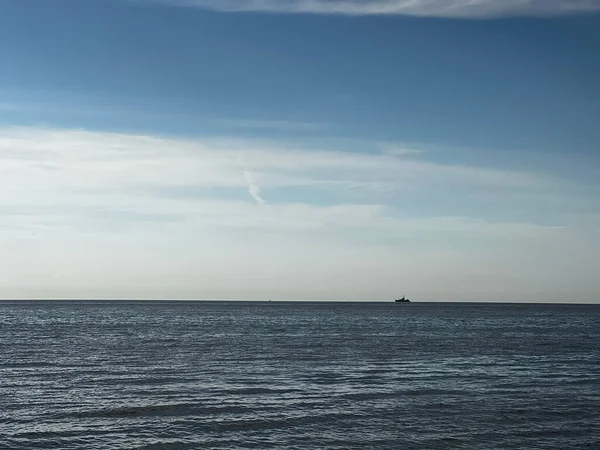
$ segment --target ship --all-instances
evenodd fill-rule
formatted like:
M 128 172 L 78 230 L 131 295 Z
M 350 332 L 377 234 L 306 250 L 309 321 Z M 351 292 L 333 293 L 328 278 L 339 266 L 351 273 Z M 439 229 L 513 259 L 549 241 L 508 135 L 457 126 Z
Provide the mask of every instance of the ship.
M 404 302 L 410 302 L 410 300 L 404 296 L 400 299 L 395 299 L 395 302 L 399 303 Z

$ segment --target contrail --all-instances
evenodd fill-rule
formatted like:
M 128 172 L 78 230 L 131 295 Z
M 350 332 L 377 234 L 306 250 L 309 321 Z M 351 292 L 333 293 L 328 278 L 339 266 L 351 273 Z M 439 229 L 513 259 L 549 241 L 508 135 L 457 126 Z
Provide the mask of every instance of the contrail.
M 254 198 L 258 205 L 263 206 L 266 204 L 266 201 L 260 196 L 261 190 L 255 180 L 251 171 L 247 170 L 246 166 L 244 162 L 241 157 L 238 157 L 238 160 L 242 167 L 247 182 L 249 194 Z
M 248 190 L 250 195 L 256 200 L 257 204 L 261 205 L 265 205 L 265 200 L 260 196 L 261 189 L 256 183 L 251 172 L 247 170 L 244 170 L 244 174 L 246 178 L 248 185 Z

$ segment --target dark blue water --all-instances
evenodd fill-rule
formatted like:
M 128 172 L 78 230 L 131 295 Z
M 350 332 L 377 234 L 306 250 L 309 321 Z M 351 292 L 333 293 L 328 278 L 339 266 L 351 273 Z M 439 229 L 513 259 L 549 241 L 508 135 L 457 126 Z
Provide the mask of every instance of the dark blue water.
M 56 448 L 61 449 L 312 448 L 451 449 L 547 449 L 600 448 L 600 306 L 352 303 L 82 302 L 0 302 L 0 449 Z

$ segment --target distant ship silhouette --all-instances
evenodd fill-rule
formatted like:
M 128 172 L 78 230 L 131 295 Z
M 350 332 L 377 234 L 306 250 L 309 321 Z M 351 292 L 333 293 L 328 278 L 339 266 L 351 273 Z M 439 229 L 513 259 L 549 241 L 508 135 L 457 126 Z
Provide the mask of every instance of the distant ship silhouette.
M 410 300 L 404 296 L 400 299 L 395 299 L 395 302 L 410 302 Z

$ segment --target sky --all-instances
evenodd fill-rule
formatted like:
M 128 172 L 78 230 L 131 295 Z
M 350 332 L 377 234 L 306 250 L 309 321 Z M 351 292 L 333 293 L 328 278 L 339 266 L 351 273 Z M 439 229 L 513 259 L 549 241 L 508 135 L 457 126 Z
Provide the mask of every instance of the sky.
M 0 13 L 0 298 L 387 300 L 406 295 L 415 301 L 600 302 L 600 181 L 600 0 L 1 0 Z

